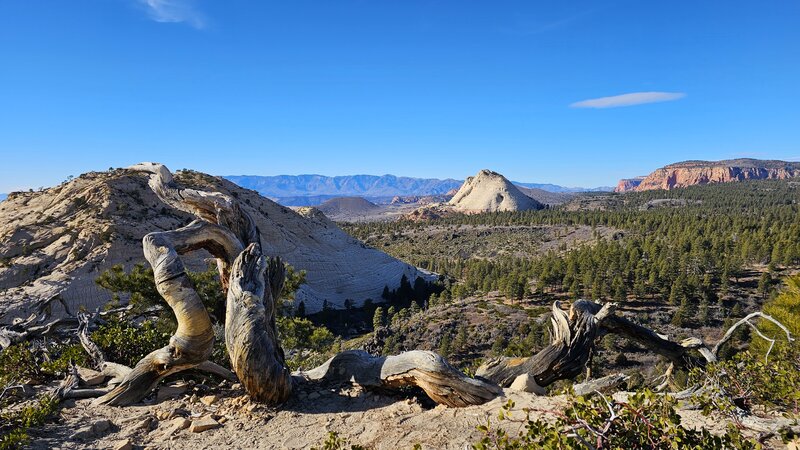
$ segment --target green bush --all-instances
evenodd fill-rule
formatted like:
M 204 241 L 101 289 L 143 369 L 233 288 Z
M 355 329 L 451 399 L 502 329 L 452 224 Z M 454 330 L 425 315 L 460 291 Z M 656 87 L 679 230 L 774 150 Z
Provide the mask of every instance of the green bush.
M 0 410 L 0 441 L 0 450 L 8 450 L 20 448 L 28 441 L 27 429 L 43 424 L 48 417 L 55 412 L 58 406 L 58 400 L 51 395 L 47 394 L 40 397 L 35 401 L 15 411 L 8 412 L 4 410 Z
M 312 450 L 366 450 L 366 447 L 358 445 L 351 445 L 346 439 L 339 437 L 338 433 L 331 431 L 328 435 L 327 439 L 321 444 L 321 447 L 312 447 Z
M 91 339 L 97 344 L 104 353 L 107 360 L 133 367 L 142 358 L 154 350 L 166 346 L 173 331 L 171 324 L 163 321 L 145 321 L 136 326 L 122 319 L 112 318 L 91 335 Z
M 41 358 L 37 356 L 28 343 L 20 343 L 8 347 L 0 352 L 0 386 L 4 386 L 32 380 L 38 380 L 42 378 L 43 374 L 40 365 Z
M 85 364 L 87 356 L 80 345 L 57 344 L 47 347 L 41 342 L 22 342 L 8 347 L 0 353 L 0 387 L 25 382 L 42 383 L 65 372 L 71 362 L 81 366 Z
M 485 436 L 472 447 L 477 450 L 500 449 L 562 449 L 599 448 L 628 449 L 756 449 L 761 447 L 758 443 L 744 439 L 735 427 L 731 427 L 726 435 L 716 436 L 705 430 L 696 430 L 683 427 L 675 410 L 676 402 L 672 397 L 645 390 L 631 395 L 627 402 L 619 402 L 601 397 L 573 397 L 570 406 L 551 423 L 538 419 L 532 419 L 528 410 L 524 419 L 520 420 L 512 417 L 511 413 L 514 403 L 510 399 L 499 414 L 499 420 L 520 423 L 525 428 L 514 437 L 501 428 L 492 426 L 491 422 L 477 427 Z
M 800 349 L 797 345 L 780 347 L 772 352 L 766 361 L 759 355 L 746 352 L 735 355 L 732 359 L 709 365 L 705 370 L 696 369 L 690 374 L 694 384 L 703 385 L 709 390 L 699 397 L 700 402 L 706 411 L 714 410 L 732 413 L 738 408 L 752 410 L 756 405 L 771 409 L 775 409 L 791 416 L 800 417 Z M 736 420 L 737 414 L 729 414 Z
M 289 356 L 287 363 L 293 370 L 302 367 L 307 367 L 328 357 L 332 350 L 336 339 L 334 334 L 324 327 L 315 325 L 308 319 L 296 317 L 278 316 L 276 322 L 278 333 L 282 347 Z
M 50 351 L 51 358 L 40 366 L 42 371 L 49 375 L 57 376 L 66 372 L 71 363 L 82 366 L 87 366 L 88 356 L 82 346 L 77 344 L 65 344 L 57 346 Z
M 763 306 L 763 312 L 769 315 L 780 322 L 789 329 L 795 339 L 800 338 L 800 274 L 785 278 L 785 287 L 778 296 Z M 774 346 L 779 349 L 783 347 L 788 347 L 785 332 L 781 330 L 773 323 L 765 319 L 760 319 L 758 325 L 765 335 L 777 340 Z M 752 336 L 751 349 L 756 355 L 765 355 L 769 347 L 769 343 L 755 334 Z M 797 340 L 793 345 L 797 346 Z

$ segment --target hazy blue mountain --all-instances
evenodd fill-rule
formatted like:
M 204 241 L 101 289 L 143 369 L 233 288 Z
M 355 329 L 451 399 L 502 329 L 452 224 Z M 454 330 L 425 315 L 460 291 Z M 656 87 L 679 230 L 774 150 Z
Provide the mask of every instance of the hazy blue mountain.
M 338 197 L 359 196 L 378 204 L 389 203 L 394 196 L 412 196 L 441 195 L 458 188 L 463 184 L 463 180 L 447 179 L 431 179 L 385 175 L 381 176 L 369 175 L 336 176 L 332 177 L 320 175 L 295 175 L 263 176 L 248 175 L 244 176 L 225 176 L 224 178 L 245 188 L 257 191 L 262 195 L 273 199 L 286 206 L 316 206 L 332 198 Z M 613 187 L 583 188 L 566 187 L 552 184 L 513 182 L 519 186 L 543 190 L 554 193 L 569 193 L 591 191 L 612 191 Z
M 593 192 L 600 192 L 613 191 L 614 188 L 610 186 L 601 186 L 592 188 L 576 187 L 567 187 L 553 184 L 539 183 L 530 183 L 513 181 L 514 184 L 522 187 L 539 189 L 550 192 L 559 193 Z
M 2 201 L 6 199 L 7 198 L 7 194 L 4 194 L 0 193 L 0 201 Z
M 281 175 L 279 176 L 225 176 L 225 178 L 245 188 L 254 190 L 265 196 L 276 198 L 284 197 L 315 196 L 329 195 L 334 196 L 350 196 L 373 197 L 404 195 L 426 195 L 443 194 L 453 189 L 459 188 L 464 181 L 449 179 L 427 179 L 386 175 L 381 176 L 367 175 L 337 176 L 331 177 L 319 175 Z

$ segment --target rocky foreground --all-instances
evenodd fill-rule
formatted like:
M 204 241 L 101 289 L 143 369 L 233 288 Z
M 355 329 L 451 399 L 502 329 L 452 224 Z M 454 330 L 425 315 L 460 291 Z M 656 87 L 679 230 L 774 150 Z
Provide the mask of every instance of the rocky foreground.
M 59 420 L 31 432 L 33 449 L 110 449 L 125 450 L 134 448 L 171 449 L 251 448 L 302 449 L 320 446 L 333 431 L 352 444 L 362 445 L 372 449 L 411 449 L 417 444 L 426 449 L 463 449 L 480 440 L 482 434 L 476 427 L 485 423 L 499 424 L 498 414 L 509 399 L 514 401 L 511 418 L 525 419 L 524 409 L 532 410 L 532 416 L 550 420 L 554 418 L 552 411 L 562 411 L 568 402 L 564 396 L 540 396 L 506 389 L 504 396 L 482 405 L 463 408 L 432 407 L 419 398 L 393 396 L 351 385 L 307 386 L 280 408 L 274 410 L 251 402 L 238 384 L 231 385 L 226 382 L 217 386 L 178 381 L 161 387 L 157 393 L 143 404 L 121 408 L 91 406 L 91 400 L 69 401 L 61 411 Z M 726 421 L 713 417 L 705 417 L 698 411 L 686 410 L 679 412 L 685 425 L 705 428 L 718 434 L 725 431 Z M 515 436 L 524 427 L 524 423 L 503 420 L 502 427 Z

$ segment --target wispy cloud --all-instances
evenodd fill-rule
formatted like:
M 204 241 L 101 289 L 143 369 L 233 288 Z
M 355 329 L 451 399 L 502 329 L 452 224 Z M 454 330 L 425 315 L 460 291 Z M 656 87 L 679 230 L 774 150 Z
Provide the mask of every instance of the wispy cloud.
M 685 97 L 686 93 L 676 92 L 637 92 L 580 101 L 571 104 L 570 107 L 575 108 L 594 108 L 598 109 L 631 106 L 652 103 L 671 101 L 677 100 Z
M 197 29 L 203 29 L 206 25 L 205 17 L 194 7 L 194 0 L 137 0 L 146 7 L 150 16 L 154 21 L 166 23 L 185 23 Z

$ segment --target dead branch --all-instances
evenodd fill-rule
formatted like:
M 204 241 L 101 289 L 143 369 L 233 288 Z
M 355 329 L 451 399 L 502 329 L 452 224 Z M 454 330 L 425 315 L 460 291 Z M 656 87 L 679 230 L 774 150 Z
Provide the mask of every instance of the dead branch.
M 746 316 L 738 321 L 728 329 L 722 338 L 716 344 L 711 351 L 716 358 L 720 349 L 725 344 L 732 338 L 734 333 L 740 326 L 745 324 L 749 326 L 762 338 L 770 343 L 769 349 L 766 353 L 765 358 L 766 359 L 771 351 L 776 341 L 772 338 L 765 336 L 750 320 L 756 317 L 760 317 L 771 322 L 780 328 L 785 333 L 788 342 L 792 342 L 795 340 L 786 326 L 785 326 L 777 320 L 770 316 L 761 312 L 755 312 Z

